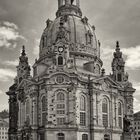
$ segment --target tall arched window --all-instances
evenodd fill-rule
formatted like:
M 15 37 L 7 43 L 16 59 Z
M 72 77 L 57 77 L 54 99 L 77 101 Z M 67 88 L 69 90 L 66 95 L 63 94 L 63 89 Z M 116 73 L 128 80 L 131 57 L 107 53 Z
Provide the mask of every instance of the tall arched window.
M 59 133 L 57 134 L 58 140 L 65 140 L 65 135 L 63 133 Z
M 123 120 L 122 113 L 122 105 L 120 101 L 118 104 L 118 124 L 121 129 L 122 127 L 122 118 Z
M 118 75 L 117 73 L 117 79 L 120 83 L 122 80 L 122 76 L 120 72 Z
M 26 123 L 30 124 L 30 102 L 28 98 L 26 101 Z
M 84 96 L 81 96 L 80 101 L 80 110 L 81 110 L 85 111 L 86 105 L 86 101 Z
M 110 136 L 107 134 L 104 135 L 104 140 L 110 140 Z
M 105 97 L 102 102 L 102 117 L 103 125 L 104 127 L 108 127 L 108 101 Z
M 83 134 L 82 136 L 82 140 L 88 140 L 88 135 L 87 134 Z
M 58 58 L 58 65 L 61 66 L 63 65 L 63 58 L 64 57 L 60 56 Z
M 44 95 L 42 98 L 42 125 L 45 125 L 46 123 L 46 97 Z
M 30 113 L 30 103 L 28 98 L 26 101 L 26 115 L 29 115 Z
M 82 95 L 81 94 L 80 101 L 80 125 L 85 126 L 86 124 L 86 98 Z
M 64 101 L 65 97 L 64 93 L 60 92 L 57 94 L 57 101 Z
M 66 105 L 65 94 L 63 92 L 59 92 L 58 94 L 57 92 L 57 103 L 56 107 L 57 121 L 58 126 L 59 125 L 63 125 L 65 122 L 66 107 Z

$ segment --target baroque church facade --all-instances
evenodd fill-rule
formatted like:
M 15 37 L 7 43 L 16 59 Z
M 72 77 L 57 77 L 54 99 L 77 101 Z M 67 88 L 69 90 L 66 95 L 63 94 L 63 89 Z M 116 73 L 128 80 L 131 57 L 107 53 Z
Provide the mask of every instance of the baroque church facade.
M 9 115 L 10 113 L 9 122 L 10 123 L 9 130 L 9 140 L 133 140 L 133 94 L 135 91 L 128 79 L 128 75 L 125 70 L 125 64 L 120 47 L 119 42 L 116 43 L 116 48 L 114 53 L 114 57 L 112 61 L 112 73 L 106 76 L 105 71 L 102 67 L 103 63 L 100 57 L 100 43 L 97 39 L 95 33 L 95 27 L 90 25 L 87 17 L 83 17 L 81 12 L 79 0 L 58 0 L 58 10 L 56 13 L 56 19 L 52 21 L 48 19 L 40 41 L 39 51 L 39 59 L 36 60 L 33 66 L 33 77 L 30 73 L 31 70 L 25 50 L 23 45 L 21 56 L 19 58 L 19 64 L 17 67 L 17 74 L 14 83 L 6 94 L 9 96 Z

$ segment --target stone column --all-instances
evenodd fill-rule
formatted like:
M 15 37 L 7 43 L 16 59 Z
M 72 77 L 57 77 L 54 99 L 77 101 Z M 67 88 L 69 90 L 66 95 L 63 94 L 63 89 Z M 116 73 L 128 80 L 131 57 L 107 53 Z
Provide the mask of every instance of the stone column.
M 80 7 L 80 1 L 78 0 L 76 0 L 76 3 L 77 7 L 81 8 Z
M 69 0 L 65 0 L 65 5 L 70 5 L 71 3 L 71 1 Z

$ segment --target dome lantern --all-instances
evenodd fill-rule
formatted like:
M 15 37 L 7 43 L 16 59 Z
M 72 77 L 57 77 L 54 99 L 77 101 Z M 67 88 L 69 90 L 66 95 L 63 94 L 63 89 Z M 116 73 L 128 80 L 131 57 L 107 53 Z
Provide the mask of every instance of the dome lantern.
M 71 15 L 75 15 L 81 17 L 82 15 L 82 13 L 80 9 L 80 4 L 79 0 L 58 0 L 58 12 L 57 10 L 56 16 L 59 17 L 63 15 L 68 15 L 66 14 Z

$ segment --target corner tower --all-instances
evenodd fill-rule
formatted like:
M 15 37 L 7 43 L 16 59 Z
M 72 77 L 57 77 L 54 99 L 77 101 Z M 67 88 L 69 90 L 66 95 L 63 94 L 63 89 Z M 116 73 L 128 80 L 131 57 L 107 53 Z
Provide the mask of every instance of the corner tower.
M 25 79 L 29 78 L 30 74 L 30 69 L 31 71 L 28 61 L 28 57 L 26 56 L 25 47 L 24 45 L 22 48 L 22 52 L 20 57 L 19 58 L 19 65 L 17 67 L 17 79 L 19 84 L 23 79 Z
M 112 63 L 112 68 L 113 74 L 111 76 L 113 80 L 119 84 L 122 88 L 123 89 L 119 89 L 119 91 L 124 97 L 124 107 L 125 105 L 124 111 L 123 126 L 124 124 L 123 131 L 123 139 L 125 140 L 129 139 L 133 139 L 134 137 L 133 129 L 134 131 L 133 124 L 133 95 L 135 91 L 135 89 L 133 87 L 131 82 L 129 82 L 129 76 L 127 72 L 125 70 L 125 62 L 122 56 L 122 52 L 120 50 L 120 46 L 118 40 L 116 43 L 116 49 L 114 53 L 114 57 Z
M 112 73 L 113 80 L 117 81 L 118 82 L 124 82 L 128 77 L 127 72 L 125 75 L 125 64 L 124 60 L 122 56 L 122 52 L 120 50 L 120 46 L 118 40 L 116 43 L 116 49 L 114 53 L 114 57 L 112 63 L 112 67 L 113 75 Z

